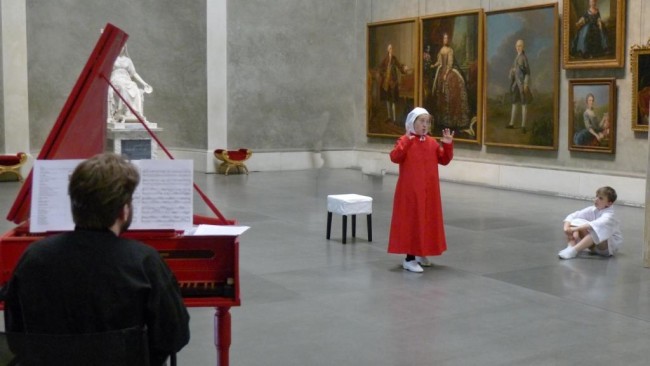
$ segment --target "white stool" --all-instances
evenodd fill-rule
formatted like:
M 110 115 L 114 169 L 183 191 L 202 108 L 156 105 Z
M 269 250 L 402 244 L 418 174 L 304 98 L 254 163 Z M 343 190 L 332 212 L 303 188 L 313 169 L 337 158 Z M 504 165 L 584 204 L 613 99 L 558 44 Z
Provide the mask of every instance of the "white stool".
M 341 195 L 328 195 L 327 200 L 328 217 L 327 218 L 327 233 L 326 237 L 329 241 L 331 229 L 332 213 L 342 215 L 342 243 L 346 244 L 347 220 L 347 215 L 352 215 L 352 237 L 356 237 L 356 214 L 367 214 L 367 223 L 368 241 L 372 242 L 372 227 L 371 223 L 372 205 L 372 199 L 371 197 L 354 194 L 343 194 Z

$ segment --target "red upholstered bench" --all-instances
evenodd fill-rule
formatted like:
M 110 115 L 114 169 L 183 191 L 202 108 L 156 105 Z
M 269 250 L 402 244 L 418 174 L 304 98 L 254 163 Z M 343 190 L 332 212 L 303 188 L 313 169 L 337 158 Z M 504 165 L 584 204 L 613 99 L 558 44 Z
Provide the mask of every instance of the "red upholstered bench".
M 219 173 L 227 175 L 232 168 L 236 168 L 237 173 L 241 173 L 240 168 L 248 175 L 248 170 L 244 162 L 252 156 L 252 151 L 248 149 L 242 148 L 237 150 L 232 150 L 218 149 L 214 150 L 214 155 L 218 160 L 222 161 L 218 169 Z
M 24 165 L 28 158 L 27 154 L 20 152 L 14 155 L 9 154 L 7 155 L 0 155 L 0 177 L 7 174 L 14 175 L 19 182 L 23 180 L 22 174 L 21 176 L 20 168 Z

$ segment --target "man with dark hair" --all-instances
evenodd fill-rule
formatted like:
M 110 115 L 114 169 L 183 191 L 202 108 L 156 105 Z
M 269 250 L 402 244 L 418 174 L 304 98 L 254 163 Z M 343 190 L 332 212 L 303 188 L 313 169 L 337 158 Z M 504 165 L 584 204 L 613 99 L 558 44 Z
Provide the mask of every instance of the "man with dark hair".
M 162 365 L 169 355 L 177 352 L 189 342 L 189 315 L 183 303 L 178 284 L 173 274 L 155 249 L 137 241 L 118 237 L 130 225 L 132 214 L 132 196 L 139 181 L 138 171 L 133 165 L 118 155 L 107 153 L 98 155 L 81 163 L 71 175 L 68 190 L 70 197 L 75 230 L 45 238 L 32 244 L 23 254 L 6 288 L 5 315 L 5 329 L 10 332 L 54 334 L 81 334 L 105 332 L 136 327 L 144 327 L 147 331 L 150 365 Z

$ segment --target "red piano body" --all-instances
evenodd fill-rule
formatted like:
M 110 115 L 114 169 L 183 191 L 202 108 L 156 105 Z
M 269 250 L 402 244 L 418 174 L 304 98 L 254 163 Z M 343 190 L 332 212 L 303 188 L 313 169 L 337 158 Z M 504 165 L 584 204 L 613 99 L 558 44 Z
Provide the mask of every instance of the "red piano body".
M 160 252 L 179 282 L 185 303 L 189 307 L 215 307 L 215 345 L 217 349 L 217 365 L 229 365 L 229 351 L 231 334 L 230 307 L 240 305 L 239 276 L 239 245 L 237 236 L 186 236 L 181 232 L 173 230 L 139 230 L 125 232 L 124 236 L 139 240 L 155 248 Z M 113 64 L 128 37 L 127 33 L 108 23 L 101 36 L 56 121 L 37 159 L 85 159 L 105 151 L 106 138 L 107 96 Z M 21 255 L 32 242 L 52 233 L 34 234 L 29 232 L 29 210 L 31 202 L 32 172 L 30 172 L 6 218 L 19 225 L 0 237 L 0 288 L 7 283 Z M 216 217 L 194 215 L 194 224 L 233 225 L 235 221 L 226 219 L 195 184 L 195 188 Z

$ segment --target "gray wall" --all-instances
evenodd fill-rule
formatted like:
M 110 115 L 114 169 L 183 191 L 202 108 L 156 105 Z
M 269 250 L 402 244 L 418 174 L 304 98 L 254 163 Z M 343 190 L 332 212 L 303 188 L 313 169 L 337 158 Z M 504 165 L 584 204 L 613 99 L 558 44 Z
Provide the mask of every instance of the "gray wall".
M 100 35 L 100 30 L 107 23 L 112 23 L 129 34 L 128 48 L 138 73 L 154 88 L 154 92 L 145 97 L 144 114 L 149 121 L 157 123 L 165 130 L 158 135 L 166 146 L 186 148 L 207 148 L 207 91 L 205 78 L 206 62 L 206 31 L 205 0 L 182 1 L 168 0 L 105 0 L 97 1 L 75 0 L 27 0 L 28 80 L 29 86 L 30 144 L 35 149 L 40 149 Z
M 308 150 L 324 148 L 333 149 L 350 149 L 354 147 L 356 128 L 364 124 L 356 109 L 355 97 L 358 93 L 359 72 L 358 55 L 363 52 L 357 43 L 356 35 L 359 31 L 355 17 L 357 0 L 322 1 L 288 0 L 275 1 L 247 0 L 228 2 L 228 147 L 247 147 L 256 150 Z

